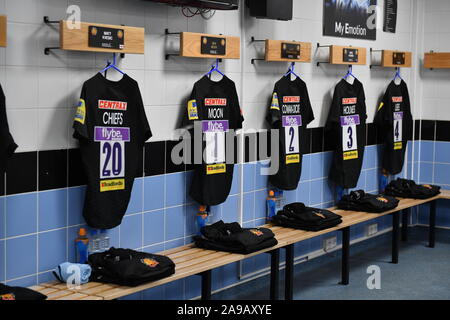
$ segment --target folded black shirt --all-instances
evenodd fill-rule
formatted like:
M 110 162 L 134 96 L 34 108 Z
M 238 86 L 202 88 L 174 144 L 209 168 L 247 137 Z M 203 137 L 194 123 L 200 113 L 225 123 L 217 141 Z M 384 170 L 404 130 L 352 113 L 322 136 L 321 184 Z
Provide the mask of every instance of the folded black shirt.
M 366 193 L 362 190 L 360 190 L 351 192 L 349 195 L 344 195 L 337 205 L 339 209 L 356 211 L 360 211 L 372 213 L 380 213 L 388 211 L 393 209 L 398 206 L 399 200 L 393 197 L 385 195 L 375 195 Z
M 194 239 L 196 246 L 202 248 L 212 250 L 223 251 L 242 254 L 247 254 L 265 249 L 274 246 L 278 243 L 274 236 L 273 232 L 269 229 L 265 228 L 242 228 L 237 222 L 233 223 L 224 223 L 223 221 L 219 221 L 211 225 L 201 228 L 201 236 L 195 236 Z
M 294 203 L 287 205 L 273 217 L 272 221 L 276 224 L 281 226 L 309 231 L 318 231 L 334 227 L 342 222 L 341 216 L 327 210 L 307 207 L 302 203 Z
M 440 194 L 440 187 L 433 185 L 418 185 L 412 180 L 398 178 L 397 180 L 390 182 L 386 188 L 384 193 L 387 195 L 405 198 L 420 199 L 428 199 Z
M 21 301 L 21 300 L 25 301 L 46 300 L 48 297 L 36 291 L 27 288 L 19 287 L 13 287 L 5 285 L 0 283 L 0 301 L 14 300 Z
M 171 259 L 165 256 L 136 251 L 129 249 L 117 249 L 113 247 L 107 251 L 100 253 L 90 254 L 88 261 L 92 268 L 92 273 L 90 279 L 92 281 L 107 283 L 112 283 L 127 286 L 137 286 L 149 282 L 158 280 L 172 275 L 175 271 L 175 265 Z

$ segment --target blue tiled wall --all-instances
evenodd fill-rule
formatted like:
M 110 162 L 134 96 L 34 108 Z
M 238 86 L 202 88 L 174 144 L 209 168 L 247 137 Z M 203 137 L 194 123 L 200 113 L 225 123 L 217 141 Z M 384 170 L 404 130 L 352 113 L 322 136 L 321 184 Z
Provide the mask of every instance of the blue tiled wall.
M 0 197 L 0 220 L 3 226 L 0 230 L 0 281 L 15 285 L 29 286 L 52 279 L 51 270 L 58 264 L 65 261 L 75 261 L 74 240 L 80 227 L 86 227 L 82 214 L 85 186 Z M 136 179 L 129 207 L 121 225 L 114 229 L 108 231 L 113 246 L 130 248 L 150 252 L 158 252 L 190 243 L 196 231 L 195 216 L 197 206 L 187 195 L 193 172 L 183 172 Z M 265 223 L 265 202 L 267 195 L 267 177 L 262 175 L 260 169 L 268 163 L 263 161 L 242 164 L 236 166 L 231 194 L 225 203 L 212 209 L 211 223 L 221 219 L 230 222 L 240 220 L 241 205 L 243 209 L 243 226 L 258 226 Z M 332 156 L 331 152 L 305 155 L 301 181 L 297 190 L 285 193 L 286 202 L 301 201 L 308 205 L 325 208 L 334 205 L 334 189 L 327 178 Z M 240 265 L 235 263 L 213 271 L 214 290 L 239 282 L 239 274 L 245 275 L 258 271 L 269 265 L 268 255 L 261 255 L 246 260 Z M 162 299 L 188 299 L 200 295 L 200 279 L 194 276 L 162 287 L 152 289 L 127 298 Z M 367 146 L 363 168 L 358 187 L 369 192 L 378 192 L 379 155 L 380 146 Z M 303 255 L 322 248 L 322 236 L 296 245 L 296 255 Z M 364 236 L 364 225 L 360 225 L 352 229 L 352 239 Z M 390 218 L 379 218 L 379 230 L 391 227 Z M 413 156 L 408 160 L 413 163 Z M 340 240 L 340 234 L 336 234 Z
M 450 189 L 450 142 L 434 141 L 420 141 L 420 162 L 418 162 L 418 180 L 422 183 L 426 183 L 439 185 L 444 189 Z M 450 202 L 444 200 L 438 201 L 437 208 L 437 218 L 436 222 L 438 226 L 445 227 L 450 227 Z M 429 210 L 429 205 L 423 205 L 418 210 L 418 223 L 428 225 Z

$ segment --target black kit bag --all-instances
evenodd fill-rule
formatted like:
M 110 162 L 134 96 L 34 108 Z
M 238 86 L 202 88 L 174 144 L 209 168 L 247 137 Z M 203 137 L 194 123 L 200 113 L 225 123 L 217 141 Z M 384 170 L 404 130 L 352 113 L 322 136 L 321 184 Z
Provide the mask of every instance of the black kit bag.
M 334 227 L 342 223 L 342 217 L 339 215 L 327 210 L 307 207 L 302 203 L 297 202 L 284 206 L 283 210 L 279 211 L 273 218 L 274 223 L 284 227 L 293 228 L 308 231 L 318 231 Z
M 175 265 L 171 259 L 165 256 L 136 251 L 129 249 L 117 249 L 113 247 L 107 251 L 100 253 L 96 253 L 89 256 L 88 261 L 92 268 L 91 281 L 106 283 L 112 283 L 125 286 L 136 286 L 161 279 L 172 275 L 175 271 Z
M 13 287 L 5 285 L 0 283 L 0 302 L 5 301 L 33 301 L 46 300 L 47 296 L 42 294 L 38 292 L 27 288 L 19 287 Z
M 349 195 L 344 195 L 337 205 L 338 208 L 344 210 L 359 211 L 371 213 L 380 213 L 388 211 L 394 209 L 398 206 L 399 200 L 391 196 L 383 195 L 375 195 L 366 193 L 362 190 L 360 190 L 351 192 Z
M 398 179 L 393 181 L 389 183 L 385 190 L 385 194 L 388 195 L 397 197 L 417 199 L 428 199 L 440 194 L 440 187 L 435 185 L 418 185 L 412 180 L 398 178 Z
M 274 234 L 270 229 L 264 228 L 243 228 L 237 223 L 224 223 L 222 220 L 211 225 L 203 227 L 201 230 L 201 236 L 195 236 L 194 239 L 196 246 L 204 249 L 222 251 L 243 254 L 247 254 L 265 249 L 277 245 L 277 241 L 274 236 Z

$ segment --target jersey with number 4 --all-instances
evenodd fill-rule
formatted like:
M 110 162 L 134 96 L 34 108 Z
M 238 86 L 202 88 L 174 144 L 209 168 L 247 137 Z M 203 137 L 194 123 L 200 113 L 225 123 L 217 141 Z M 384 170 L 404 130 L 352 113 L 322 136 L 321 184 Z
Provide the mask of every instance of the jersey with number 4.
M 402 80 L 398 86 L 393 80 L 389 85 L 378 109 L 375 119 L 375 124 L 377 125 L 378 131 L 385 145 L 383 153 L 383 157 L 382 166 L 388 173 L 393 175 L 398 174 L 403 170 L 405 156 L 408 140 L 412 140 L 413 122 L 411 111 L 409 95 L 406 83 Z
M 234 82 L 225 76 L 220 81 L 216 82 L 205 76 L 198 81 L 194 85 L 183 120 L 182 127 L 187 128 L 195 126 L 194 132 L 200 131 L 203 139 L 202 147 L 203 153 L 200 161 L 196 161 L 193 180 L 190 190 L 190 195 L 194 200 L 203 205 L 217 205 L 226 201 L 231 189 L 234 166 L 234 160 L 226 156 L 231 151 L 226 149 L 234 146 L 227 145 L 227 141 L 233 141 L 233 134 L 230 130 L 242 129 L 243 119 Z M 194 143 L 198 143 L 198 137 L 194 137 Z M 198 160 L 199 156 L 194 154 L 194 160 Z M 193 147 L 194 152 L 198 149 Z
M 270 124 L 272 129 L 279 129 L 279 168 L 276 174 L 269 176 L 270 182 L 276 187 L 283 190 L 296 190 L 300 179 L 302 167 L 302 156 L 304 152 L 305 145 L 305 134 L 307 125 L 313 121 L 314 117 L 310 101 L 306 84 L 298 77 L 293 81 L 288 77 L 282 77 L 276 84 L 272 95 L 272 99 L 267 120 Z
M 361 82 L 355 79 L 353 85 L 344 80 L 342 80 L 336 85 L 332 103 L 326 125 L 326 139 L 331 139 L 331 143 L 334 147 L 334 154 L 329 178 L 338 185 L 344 188 L 353 188 L 357 186 L 358 181 L 361 172 L 366 141 L 366 120 L 367 118 L 364 89 Z
M 110 229 L 119 225 L 127 209 L 135 176 L 139 175 L 138 169 L 142 167 L 142 153 L 144 144 L 152 135 L 145 113 L 141 96 L 137 82 L 125 74 L 118 82 L 108 80 L 99 73 L 84 83 L 73 126 L 75 130 L 74 135 L 80 142 L 81 156 L 82 163 L 87 177 L 87 187 L 83 215 L 88 225 L 94 228 L 103 229 Z

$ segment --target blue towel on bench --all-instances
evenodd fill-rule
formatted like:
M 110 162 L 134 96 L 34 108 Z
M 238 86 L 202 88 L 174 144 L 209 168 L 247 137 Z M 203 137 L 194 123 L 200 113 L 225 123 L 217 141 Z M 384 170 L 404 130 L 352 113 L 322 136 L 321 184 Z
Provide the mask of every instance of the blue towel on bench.
M 73 276 L 75 276 L 75 281 L 77 280 L 76 277 L 79 269 L 80 284 L 84 284 L 88 282 L 92 271 L 90 265 L 86 264 L 79 264 L 66 262 L 61 264 L 55 269 L 53 273 L 58 280 L 62 282 L 66 283 L 72 275 L 72 281 L 74 280 Z

